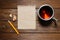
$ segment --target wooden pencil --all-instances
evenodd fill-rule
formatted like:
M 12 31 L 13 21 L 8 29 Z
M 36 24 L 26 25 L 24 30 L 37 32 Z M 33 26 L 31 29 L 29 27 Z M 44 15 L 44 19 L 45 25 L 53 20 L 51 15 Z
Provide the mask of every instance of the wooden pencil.
M 18 31 L 12 23 L 12 22 L 8 20 L 8 22 L 15 31 L 18 35 L 20 33 Z

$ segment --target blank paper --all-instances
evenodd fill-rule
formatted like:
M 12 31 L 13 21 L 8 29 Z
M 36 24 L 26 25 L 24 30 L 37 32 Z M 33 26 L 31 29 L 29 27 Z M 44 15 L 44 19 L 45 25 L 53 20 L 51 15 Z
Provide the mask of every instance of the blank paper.
M 20 6 L 19 4 L 18 9 L 18 29 L 36 29 L 36 11 L 35 6 Z

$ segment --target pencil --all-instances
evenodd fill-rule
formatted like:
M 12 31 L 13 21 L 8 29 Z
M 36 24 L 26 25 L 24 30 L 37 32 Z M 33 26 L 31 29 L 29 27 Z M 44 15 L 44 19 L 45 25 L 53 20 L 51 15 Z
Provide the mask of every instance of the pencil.
M 19 34 L 18 30 L 17 30 L 11 22 L 11 21 L 8 20 L 8 22 L 15 31 L 18 35 Z

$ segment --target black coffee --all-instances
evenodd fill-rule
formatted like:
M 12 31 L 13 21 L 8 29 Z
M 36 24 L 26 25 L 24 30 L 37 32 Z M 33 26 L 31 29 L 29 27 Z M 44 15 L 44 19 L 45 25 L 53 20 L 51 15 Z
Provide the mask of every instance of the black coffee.
M 53 15 L 53 11 L 51 7 L 47 6 L 44 6 L 39 9 L 39 13 L 40 17 L 44 19 L 48 19 Z

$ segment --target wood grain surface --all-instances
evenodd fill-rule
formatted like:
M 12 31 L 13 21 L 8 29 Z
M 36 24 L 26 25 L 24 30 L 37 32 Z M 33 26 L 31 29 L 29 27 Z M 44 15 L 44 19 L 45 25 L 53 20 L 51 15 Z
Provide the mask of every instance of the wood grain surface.
M 60 40 L 60 0 L 0 0 L 0 40 Z M 44 4 L 50 4 L 54 9 L 54 15 L 55 13 L 54 17 L 56 17 L 58 19 L 57 24 L 58 24 L 57 28 L 54 27 L 54 23 L 53 22 L 50 26 L 46 27 L 41 26 L 41 23 L 40 25 L 37 15 L 36 17 L 36 28 L 37 26 L 36 30 L 19 30 L 20 34 L 18 36 L 14 31 L 10 26 L 7 21 L 8 19 L 12 21 L 11 22 L 16 26 L 17 29 L 17 19 L 14 23 L 12 20 L 13 19 L 9 17 L 10 12 L 11 14 L 15 14 L 18 18 L 17 11 L 17 6 L 20 5 L 36 5 L 36 14 L 37 14 L 38 8 L 42 5 Z M 1 21 L 1 19 L 2 19 L 2 20 Z
M 42 5 L 45 4 L 49 4 L 55 8 L 60 8 L 60 0 L 0 0 L 0 8 L 17 8 L 17 5 L 36 5 L 36 8 L 38 8 Z
M 40 34 L 42 33 L 21 33 L 18 35 L 14 33 L 2 33 L 0 36 L 0 40 L 60 40 L 60 34 L 57 33 L 56 35 L 55 33 L 53 34 L 49 33 L 51 34 L 44 33 Z

